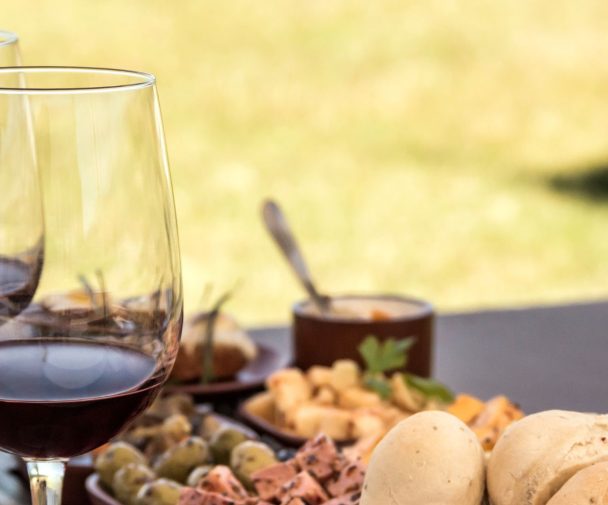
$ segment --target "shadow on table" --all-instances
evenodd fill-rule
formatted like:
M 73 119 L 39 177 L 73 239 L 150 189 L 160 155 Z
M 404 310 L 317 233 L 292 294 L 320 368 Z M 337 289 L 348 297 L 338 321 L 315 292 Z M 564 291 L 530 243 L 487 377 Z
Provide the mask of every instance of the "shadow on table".
M 597 203 L 608 203 L 608 161 L 604 164 L 601 164 L 577 171 L 574 173 L 553 175 L 548 179 L 548 183 L 551 188 L 558 192 L 576 197 Z

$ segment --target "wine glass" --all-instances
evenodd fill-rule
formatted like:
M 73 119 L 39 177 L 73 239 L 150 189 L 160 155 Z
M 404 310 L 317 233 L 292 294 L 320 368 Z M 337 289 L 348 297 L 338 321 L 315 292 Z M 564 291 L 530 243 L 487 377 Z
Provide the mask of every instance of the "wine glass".
M 19 455 L 27 462 L 34 505 L 59 505 L 64 467 L 67 458 L 90 451 L 111 439 L 152 402 L 171 370 L 178 348 L 182 322 L 182 290 L 176 219 L 155 79 L 151 74 L 120 70 L 48 67 L 0 68 L 0 160 L 5 149 L 12 153 L 0 166 L 21 181 L 23 171 L 34 164 L 39 174 L 44 222 L 44 261 L 39 283 L 31 305 L 0 328 L 0 449 Z M 21 223 L 25 233 L 32 225 L 26 220 Z
M 8 31 L 0 30 L 0 67 L 6 67 L 19 66 L 21 63 L 18 40 L 18 36 L 14 33 Z
M 4 168 L 0 172 L 0 186 L 3 191 L 3 196 L 0 200 L 0 326 L 9 318 L 18 313 L 28 305 L 37 285 L 43 253 L 42 244 L 42 218 L 37 174 L 33 161 L 25 159 L 24 154 L 32 150 L 23 148 L 23 142 L 29 142 L 27 136 L 22 135 L 17 139 L 13 139 L 9 145 L 0 147 L 0 162 Z M 0 30 L 0 67 L 19 65 L 20 59 L 17 34 Z M 27 117 L 24 113 L 25 100 L 13 102 L 13 109 L 4 117 L 8 121 L 22 123 L 20 127 L 25 132 Z M 9 122 L 0 124 L 1 129 L 8 127 Z M 15 163 L 14 158 L 24 158 L 21 162 Z

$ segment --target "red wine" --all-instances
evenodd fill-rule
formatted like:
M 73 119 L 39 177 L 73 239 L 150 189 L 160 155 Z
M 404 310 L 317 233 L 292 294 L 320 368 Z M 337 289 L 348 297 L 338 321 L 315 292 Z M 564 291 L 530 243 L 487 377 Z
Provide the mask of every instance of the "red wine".
M 31 263 L 13 258 L 9 258 L 0 256 L 0 318 L 12 317 L 18 314 L 28 306 L 32 299 L 38 284 L 42 265 L 42 254 L 31 255 Z
M 30 458 L 49 458 L 70 457 L 90 451 L 106 442 L 122 430 L 129 422 L 149 405 L 158 392 L 164 378 L 162 373 L 156 373 L 156 363 L 154 359 L 138 351 L 115 345 L 55 339 L 29 339 L 0 342 L 0 449 Z

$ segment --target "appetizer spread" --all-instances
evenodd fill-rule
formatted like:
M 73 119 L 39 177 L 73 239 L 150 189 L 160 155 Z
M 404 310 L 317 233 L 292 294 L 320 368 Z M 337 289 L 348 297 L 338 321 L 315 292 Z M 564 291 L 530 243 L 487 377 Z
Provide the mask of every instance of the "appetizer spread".
M 182 491 L 179 505 L 279 505 L 326 505 L 357 504 L 359 499 L 365 471 L 364 466 L 359 461 L 352 461 L 338 451 L 332 440 L 323 435 L 308 442 L 291 459 L 268 466 L 252 473 L 250 479 L 239 481 L 224 468 L 218 467 L 197 483 L 195 488 L 187 488 Z M 253 491 L 247 493 L 247 487 Z
M 95 467 L 102 484 L 122 505 L 176 505 L 181 488 L 188 483 L 193 485 L 213 471 L 212 478 L 219 473 L 223 475 L 234 472 L 245 483 L 250 482 L 250 476 L 257 469 L 274 464 L 278 461 L 273 450 L 267 445 L 254 439 L 252 432 L 232 423 L 227 423 L 211 415 L 200 417 L 198 423 L 193 423 L 185 415 L 178 413 L 165 418 L 162 423 L 149 426 L 142 425 L 132 430 L 121 440 L 104 447 L 96 454 Z
M 417 505 L 425 504 L 462 505 L 602 505 L 608 492 L 608 416 L 561 411 L 547 411 L 525 417 L 504 397 L 499 396 L 485 403 L 465 394 L 438 410 L 425 410 L 403 416 L 382 436 L 362 451 L 365 439 L 340 450 L 329 436 L 320 433 L 312 437 L 298 450 L 276 450 L 259 440 L 253 432 L 195 407 L 187 396 L 173 396 L 157 401 L 122 439 L 105 447 L 97 454 L 95 466 L 101 483 L 121 505 Z
M 390 372 L 406 360 L 408 341 L 388 341 L 383 344 L 374 339 L 367 339 L 360 349 L 366 363 L 365 371 L 352 360 L 338 360 L 330 367 L 314 366 L 306 371 L 295 368 L 284 369 L 273 374 L 267 379 L 267 391 L 257 395 L 245 403 L 247 413 L 276 427 L 286 434 L 310 438 L 322 432 L 339 442 L 354 442 L 353 451 L 366 460 L 377 443 L 394 425 L 418 412 L 429 410 L 445 410 L 460 418 L 471 427 L 482 443 L 485 450 L 491 450 L 503 430 L 513 421 L 523 417 L 521 410 L 503 395 L 485 402 L 468 395 L 461 395 L 455 398 L 446 387 L 435 381 L 400 372 Z
M 260 442 L 223 435 L 220 448 L 215 441 L 220 430 L 207 442 L 199 437 L 188 436 L 177 441 L 164 453 L 150 459 L 133 446 L 123 442 L 117 442 L 107 447 L 97 458 L 96 466 L 101 482 L 121 504 L 128 505 L 337 505 L 358 503 L 366 467 L 359 461 L 350 459 L 339 451 L 331 439 L 322 435 L 310 441 L 291 457 L 280 460 L 268 446 Z M 174 435 L 185 431 L 167 428 L 167 434 Z

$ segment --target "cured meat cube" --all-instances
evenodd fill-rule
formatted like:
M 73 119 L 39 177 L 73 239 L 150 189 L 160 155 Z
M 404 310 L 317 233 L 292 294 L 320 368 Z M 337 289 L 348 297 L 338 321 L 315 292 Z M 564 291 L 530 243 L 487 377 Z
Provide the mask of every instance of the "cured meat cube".
M 271 501 L 278 497 L 282 486 L 297 476 L 298 470 L 293 462 L 285 462 L 276 464 L 253 473 L 252 478 L 256 492 L 264 500 Z
M 222 465 L 218 465 L 211 470 L 198 484 L 198 488 L 201 490 L 219 494 L 235 500 L 243 500 L 249 497 L 247 492 L 244 487 L 228 467 Z
M 336 475 L 332 476 L 325 486 L 330 495 L 334 497 L 340 497 L 344 495 L 355 493 L 361 490 L 365 475 L 365 466 L 359 461 L 351 462 L 345 459 L 345 463 Z
M 329 497 L 321 486 L 309 472 L 303 471 L 296 475 L 296 477 L 282 486 L 279 496 L 281 500 L 281 505 L 287 505 L 294 498 L 300 498 L 304 501 L 306 505 L 320 505 L 327 501 Z
M 335 444 L 330 438 L 322 434 L 307 442 L 295 455 L 295 459 L 302 470 L 306 470 L 319 481 L 323 481 L 331 477 L 334 471 L 333 466 L 338 454 Z

